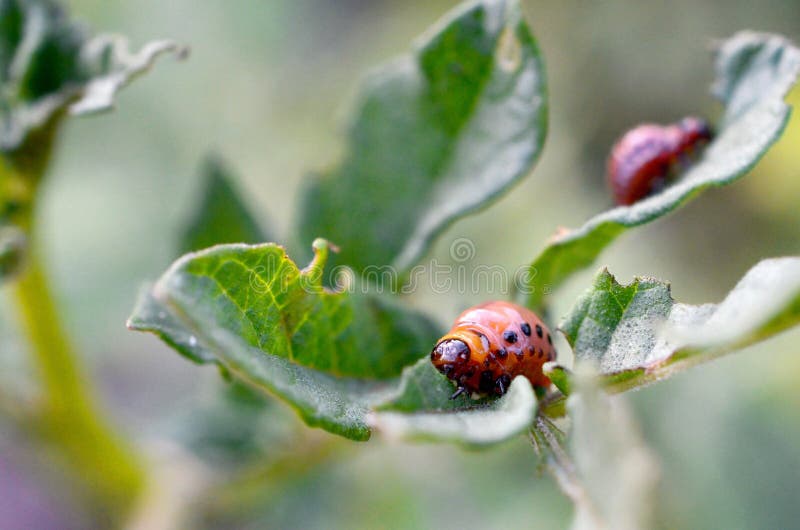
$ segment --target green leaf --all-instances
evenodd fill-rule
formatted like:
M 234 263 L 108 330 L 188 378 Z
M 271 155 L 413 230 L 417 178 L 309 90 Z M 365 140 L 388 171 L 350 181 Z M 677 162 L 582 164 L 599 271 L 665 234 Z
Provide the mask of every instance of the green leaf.
M 521 376 L 514 378 L 505 396 L 494 400 L 486 399 L 476 402 L 467 397 L 449 400 L 449 396 L 453 391 L 453 384 L 437 371 L 425 357 L 405 372 L 397 394 L 386 403 L 381 404 L 368 418 L 368 423 L 387 438 L 416 440 L 452 442 L 471 447 L 481 447 L 500 443 L 527 430 L 533 421 L 537 408 L 536 396 L 529 381 Z
M 201 171 L 203 182 L 202 198 L 187 225 L 181 239 L 181 247 L 184 253 L 210 247 L 214 245 L 228 243 L 257 243 L 273 240 L 251 214 L 235 185 L 235 179 L 228 168 L 218 157 L 209 156 L 204 163 Z
M 654 279 L 640 278 L 626 286 L 620 285 L 608 271 L 602 270 L 596 277 L 593 285 L 580 299 L 561 324 L 560 328 L 572 346 L 577 360 L 597 362 L 611 391 L 620 391 L 641 386 L 670 376 L 689 367 L 770 337 L 800 322 L 800 257 L 788 257 L 764 260 L 750 270 L 721 303 L 695 306 L 673 302 L 668 284 Z
M 543 372 L 551 381 L 562 394 L 566 396 L 570 395 L 572 391 L 571 386 L 571 372 L 566 368 L 551 362 L 543 364 Z
M 776 35 L 741 32 L 719 46 L 716 57 L 716 78 L 712 88 L 713 93 L 725 106 L 725 113 L 718 127 L 717 136 L 704 152 L 700 160 L 675 184 L 630 206 L 617 207 L 594 217 L 580 228 L 559 232 L 533 262 L 528 275 L 530 282 L 526 287 L 528 307 L 536 309 L 544 305 L 544 296 L 574 273 L 592 264 L 606 246 L 628 229 L 651 222 L 671 212 L 709 188 L 727 185 L 746 174 L 780 136 L 788 120 L 792 108 L 782 100 L 795 82 L 800 71 L 800 51 L 784 38 Z
M 402 367 L 416 361 L 422 352 L 428 351 L 439 333 L 424 316 L 399 307 L 391 298 L 359 292 L 332 292 L 322 287 L 321 278 L 328 252 L 328 245 L 320 239 L 315 244 L 316 258 L 307 268 L 299 270 L 278 245 L 223 245 L 182 257 L 170 268 L 152 289 L 145 293 L 129 322 L 130 328 L 155 333 L 183 354 L 199 362 L 216 362 L 233 375 L 278 395 L 295 408 L 307 423 L 355 439 L 367 439 L 370 431 L 364 419 L 370 406 L 385 400 L 393 385 L 388 379 L 399 374 Z
M 524 176 L 538 158 L 546 133 L 547 111 L 544 69 L 538 48 L 524 20 L 517 0 L 486 0 L 470 2 L 457 8 L 434 27 L 417 43 L 412 52 L 393 61 L 368 76 L 355 107 L 355 116 L 349 130 L 347 154 L 336 168 L 310 179 L 302 201 L 299 233 L 302 245 L 319 235 L 332 241 L 342 249 L 336 260 L 361 272 L 369 266 L 392 266 L 404 274 L 420 259 L 434 238 L 456 219 L 487 205 Z
M 192 316 L 182 314 L 180 318 L 185 330 L 202 351 L 213 352 L 216 361 L 231 375 L 286 401 L 309 426 L 318 427 L 351 439 L 362 441 L 370 437 L 370 429 L 366 422 L 366 416 L 371 406 L 384 400 L 391 387 L 390 382 L 340 377 L 302 366 L 283 357 L 267 353 L 226 329 L 210 322 L 214 317 L 213 312 L 207 312 L 207 308 L 203 308 Z M 148 327 L 132 325 L 132 329 L 149 331 Z M 171 318 L 178 319 L 173 313 Z
M 188 316 L 202 313 L 208 325 L 227 329 L 247 344 L 258 348 L 266 354 L 282 357 L 301 365 L 337 375 L 383 379 L 399 375 L 401 368 L 416 361 L 422 352 L 427 351 L 438 335 L 436 328 L 422 315 L 401 308 L 392 298 L 361 292 L 361 285 L 354 285 L 349 292 L 333 292 L 321 286 L 321 274 L 328 256 L 328 245 L 323 239 L 315 242 L 315 259 L 306 269 L 300 270 L 288 257 L 282 247 L 274 244 L 254 245 L 223 245 L 185 256 L 174 264 L 153 288 L 152 293 L 158 301 Z
M 137 302 L 132 314 L 127 322 L 127 327 L 132 330 L 148 332 L 153 333 L 174 349 L 190 360 L 199 364 L 217 363 L 216 355 L 187 328 L 178 319 L 167 306 L 153 296 L 152 286 L 147 285 L 141 291 Z
M 0 0 L 0 120 L 0 151 L 23 171 L 37 178 L 48 155 L 53 133 L 62 117 L 68 113 L 73 115 L 101 111 L 112 107 L 116 93 L 138 76 L 150 68 L 157 57 L 165 53 L 182 51 L 176 44 L 168 41 L 151 42 L 136 53 L 131 52 L 126 41 L 118 36 L 103 35 L 91 38 L 83 26 L 70 20 L 65 12 L 57 3 L 50 0 Z
M 427 355 L 415 364 L 404 370 L 399 384 L 396 391 L 387 400 L 375 408 L 379 411 L 412 412 L 431 410 L 455 410 L 475 404 L 465 393 L 455 399 L 449 399 L 455 390 L 454 384 L 434 367 Z

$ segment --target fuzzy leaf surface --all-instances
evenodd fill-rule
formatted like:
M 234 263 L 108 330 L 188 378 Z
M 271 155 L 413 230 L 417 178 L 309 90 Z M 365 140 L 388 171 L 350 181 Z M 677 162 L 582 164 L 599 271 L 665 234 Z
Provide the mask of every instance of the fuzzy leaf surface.
M 579 300 L 562 322 L 560 328 L 572 346 L 577 361 L 590 361 L 598 365 L 611 391 L 620 391 L 642 386 L 668 377 L 687 368 L 768 338 L 798 324 L 800 320 L 800 256 L 764 260 L 748 271 L 723 301 L 717 304 L 689 305 L 676 302 L 672 299 L 668 283 L 649 278 L 638 278 L 629 285 L 620 285 L 607 270 L 600 271 L 591 287 Z
M 421 258 L 435 237 L 456 219 L 487 205 L 527 174 L 538 157 L 545 138 L 547 122 L 547 100 L 544 69 L 538 47 L 524 19 L 517 0 L 481 0 L 464 3 L 445 17 L 418 41 L 411 52 L 377 69 L 366 79 L 356 103 L 342 163 L 309 179 L 303 198 L 298 232 L 303 246 L 317 236 L 331 240 L 342 249 L 336 260 L 360 273 L 371 266 L 393 266 L 403 276 Z

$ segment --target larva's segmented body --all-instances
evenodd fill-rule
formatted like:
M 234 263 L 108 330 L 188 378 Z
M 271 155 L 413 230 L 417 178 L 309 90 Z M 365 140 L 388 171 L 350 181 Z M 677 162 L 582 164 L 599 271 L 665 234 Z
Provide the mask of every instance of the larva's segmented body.
M 438 341 L 431 354 L 431 360 L 436 368 L 456 383 L 458 387 L 455 396 L 463 392 L 504 395 L 515 375 L 524 375 L 534 386 L 549 387 L 550 381 L 542 372 L 543 363 L 556 360 L 556 352 L 553 346 L 550 331 L 532 311 L 508 302 L 496 301 L 476 306 L 462 313 L 455 322 L 452 329 Z
M 678 168 L 686 164 L 694 150 L 708 142 L 712 137 L 711 128 L 705 120 L 695 117 L 686 117 L 677 123 L 665 126 L 653 124 L 643 124 L 627 132 L 613 147 L 607 166 L 607 178 L 616 202 L 622 205 L 629 205 L 665 187 L 669 176 Z

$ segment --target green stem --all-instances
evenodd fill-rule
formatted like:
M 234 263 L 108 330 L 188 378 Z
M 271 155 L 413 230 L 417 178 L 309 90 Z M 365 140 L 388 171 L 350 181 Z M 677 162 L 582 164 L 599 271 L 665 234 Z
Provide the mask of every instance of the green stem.
M 31 355 L 41 380 L 42 402 L 35 424 L 37 429 L 62 454 L 70 468 L 80 479 L 86 490 L 98 507 L 98 514 L 104 526 L 119 526 L 144 486 L 144 475 L 139 463 L 123 440 L 117 436 L 96 407 L 81 368 L 65 333 L 47 279 L 37 255 L 35 245 L 31 245 L 25 270 L 14 284 L 14 292 L 21 320 L 30 342 Z

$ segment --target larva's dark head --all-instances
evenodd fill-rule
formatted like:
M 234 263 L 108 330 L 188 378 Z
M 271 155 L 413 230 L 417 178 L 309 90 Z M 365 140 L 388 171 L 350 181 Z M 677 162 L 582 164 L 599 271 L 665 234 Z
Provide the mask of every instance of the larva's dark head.
M 454 338 L 447 338 L 442 340 L 436 345 L 431 353 L 431 360 L 434 366 L 441 372 L 450 378 L 456 370 L 457 371 L 468 363 L 470 358 L 470 347 L 462 340 Z

